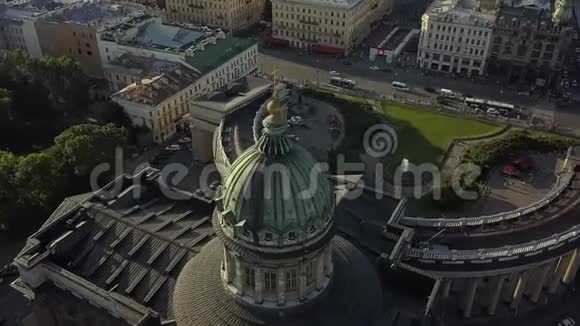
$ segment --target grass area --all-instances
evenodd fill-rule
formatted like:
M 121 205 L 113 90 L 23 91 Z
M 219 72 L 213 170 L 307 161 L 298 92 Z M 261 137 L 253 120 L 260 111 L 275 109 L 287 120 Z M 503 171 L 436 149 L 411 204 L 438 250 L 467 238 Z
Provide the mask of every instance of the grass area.
M 501 131 L 506 125 L 488 123 L 437 112 L 426 111 L 395 104 L 383 103 L 382 108 L 387 118 L 393 125 L 396 130 L 398 138 L 398 150 L 388 159 L 398 166 L 404 157 L 416 164 L 429 163 L 439 165 L 454 139 L 461 138 L 476 138 L 494 134 Z

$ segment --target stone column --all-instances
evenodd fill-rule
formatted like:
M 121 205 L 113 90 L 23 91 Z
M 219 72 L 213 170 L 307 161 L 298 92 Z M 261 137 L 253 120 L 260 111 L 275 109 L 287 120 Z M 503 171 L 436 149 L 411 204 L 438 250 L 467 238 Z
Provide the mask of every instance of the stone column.
M 255 302 L 259 304 L 263 303 L 264 287 L 264 272 L 262 268 L 255 268 Z
M 224 251 L 223 262 L 223 274 L 224 280 L 226 284 L 230 284 L 233 280 L 233 272 L 232 263 L 233 263 L 230 255 L 226 248 L 224 246 L 223 251 Z
M 580 265 L 580 260 L 579 256 L 578 249 L 576 249 L 572 252 L 570 260 L 562 281 L 566 284 L 568 285 L 573 282 L 577 272 Z
M 442 299 L 448 299 L 450 294 L 450 292 L 452 285 L 452 279 L 448 279 L 444 281 L 444 283 L 442 291 Z
M 465 296 L 464 307 L 463 316 L 468 319 L 471 315 L 473 305 L 478 286 L 481 280 L 480 278 L 475 278 L 468 281 L 468 284 L 465 290 Z
M 277 270 L 277 293 L 278 305 L 284 305 L 285 303 L 286 285 L 285 274 L 285 270 L 281 268 Z
M 520 302 L 527 284 L 529 273 L 527 272 L 523 272 L 519 277 L 513 294 L 511 303 L 510 304 L 510 308 L 515 309 L 517 308 Z
M 500 299 L 504 283 L 505 283 L 505 277 L 504 275 L 500 275 L 495 278 L 491 285 L 491 294 L 488 307 L 488 312 L 490 315 L 494 315 L 496 311 L 498 303 Z
M 298 272 L 298 281 L 297 279 L 298 285 L 298 290 L 299 298 L 301 299 L 305 297 L 306 293 L 306 277 L 305 268 L 303 263 L 301 263 Z
M 519 272 L 515 272 L 511 274 L 510 273 L 509 279 L 504 290 L 504 299 L 507 303 L 511 303 L 513 298 L 513 295 L 519 280 Z
M 239 295 L 243 295 L 245 290 L 245 270 L 241 260 L 237 256 L 233 256 L 235 264 L 235 284 Z
M 322 289 L 323 284 L 325 276 L 324 269 L 325 259 L 325 255 L 322 251 L 319 256 L 316 259 L 315 265 L 314 268 L 315 268 L 316 286 L 318 290 Z
M 551 281 L 549 288 L 549 293 L 554 295 L 557 291 L 563 277 L 568 267 L 571 260 L 572 256 L 571 254 L 567 254 L 566 256 L 562 256 L 559 261 L 556 267 L 553 275 Z
M 328 246 L 326 250 L 325 259 L 325 267 L 326 275 L 329 276 L 333 273 L 332 251 L 332 250 L 331 246 Z
M 532 287 L 530 290 L 530 299 L 533 303 L 537 303 L 546 282 L 547 277 L 548 273 L 553 267 L 553 263 L 549 263 L 539 267 L 535 281 L 532 285 Z

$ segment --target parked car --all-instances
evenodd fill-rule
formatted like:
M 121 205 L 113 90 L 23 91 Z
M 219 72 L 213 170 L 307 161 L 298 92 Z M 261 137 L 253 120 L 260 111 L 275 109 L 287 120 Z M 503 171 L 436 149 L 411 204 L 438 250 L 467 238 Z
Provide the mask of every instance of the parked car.
M 424 90 L 430 93 L 432 93 L 437 94 L 437 90 L 435 88 L 431 87 L 425 87 Z
M 339 72 L 332 70 L 334 71 L 330 71 L 329 74 L 333 76 L 339 76 L 340 74 Z
M 374 65 L 375 66 L 370 66 L 369 69 L 375 71 L 381 70 L 380 69 L 378 66 Z
M 177 144 L 173 144 L 173 145 L 168 146 L 164 149 L 167 151 L 174 152 L 172 151 L 177 151 L 181 150 L 181 146 Z
M 564 319 L 559 322 L 558 322 L 557 326 L 575 326 L 576 324 L 575 320 L 572 318 L 567 318 L 565 319 Z
M 186 144 L 191 142 L 191 138 L 189 137 L 184 137 L 180 139 L 179 142 L 180 143 Z
M 500 115 L 499 111 L 493 108 L 491 108 L 487 110 L 487 114 L 490 115 L 494 116 L 498 116 Z

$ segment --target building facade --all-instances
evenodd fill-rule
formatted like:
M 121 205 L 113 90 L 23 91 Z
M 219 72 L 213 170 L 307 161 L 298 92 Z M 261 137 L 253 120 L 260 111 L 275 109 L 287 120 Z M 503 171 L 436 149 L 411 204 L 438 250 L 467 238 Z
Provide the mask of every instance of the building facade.
M 272 38 L 286 41 L 290 46 L 311 51 L 336 54 L 348 54 L 356 46 L 382 21 L 383 17 L 391 11 L 393 2 L 389 0 L 384 1 L 378 0 L 359 0 L 319 1 L 297 0 L 292 1 L 280 0 L 272 0 Z
M 438 0 L 433 2 L 422 18 L 421 31 L 418 50 L 417 62 L 420 68 L 438 71 L 471 75 L 475 74 L 482 75 L 485 71 L 490 48 L 496 11 L 492 10 L 482 11 L 478 4 L 463 0 L 443 1 Z
M 499 13 L 494 28 L 494 33 L 490 55 L 490 59 L 494 70 L 506 71 L 510 81 L 535 82 L 540 86 L 552 79 L 565 64 L 569 48 L 571 44 L 574 30 L 570 25 L 570 15 L 571 9 L 559 1 L 559 6 L 556 10 L 527 6 L 517 7 L 503 6 Z
M 123 6 L 109 1 L 96 1 L 94 2 L 80 2 L 63 9 L 46 14 L 39 18 L 36 24 L 37 32 L 39 36 L 40 45 L 43 54 L 48 55 L 70 57 L 78 61 L 83 72 L 93 78 L 103 78 L 103 69 L 98 47 L 97 33 L 104 28 L 142 12 L 143 7 L 135 5 L 124 4 Z
M 49 12 L 66 6 L 75 1 L 65 2 L 55 2 L 50 7 L 46 7 L 47 3 L 41 2 L 33 4 L 29 1 L 19 1 L 17 2 L 9 2 L 4 4 L 0 4 L 0 50 L 19 50 L 31 56 L 41 56 L 42 54 L 39 38 L 35 24 L 40 17 Z
M 203 25 L 215 28 L 220 28 L 232 32 L 239 32 L 245 30 L 259 22 L 263 13 L 265 0 L 246 0 L 242 1 L 236 0 L 222 0 L 218 1 L 212 0 L 165 0 L 166 12 L 166 19 L 170 22 L 188 23 L 198 25 Z
M 188 106 L 189 101 L 209 93 L 257 70 L 257 42 L 253 40 L 228 36 L 220 30 L 211 30 L 207 28 L 163 24 L 158 17 L 140 16 L 121 25 L 112 27 L 99 35 L 99 46 L 101 57 L 105 67 L 105 76 L 111 89 L 117 92 L 110 97 L 123 107 L 135 124 L 151 129 L 154 143 L 164 143 L 185 125 L 181 118 L 189 111 Z M 180 34 L 179 40 L 173 37 Z

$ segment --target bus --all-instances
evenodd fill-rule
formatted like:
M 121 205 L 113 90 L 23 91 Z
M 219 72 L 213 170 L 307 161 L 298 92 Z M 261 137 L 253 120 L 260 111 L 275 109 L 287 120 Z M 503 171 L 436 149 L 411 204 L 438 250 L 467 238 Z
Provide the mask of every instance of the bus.
M 348 88 L 353 88 L 356 86 L 356 82 L 354 80 L 346 79 L 339 77 L 331 77 L 330 80 L 330 84 L 341 87 Z
M 392 82 L 392 87 L 395 89 L 403 91 L 409 91 L 409 87 L 404 83 L 395 81 Z

